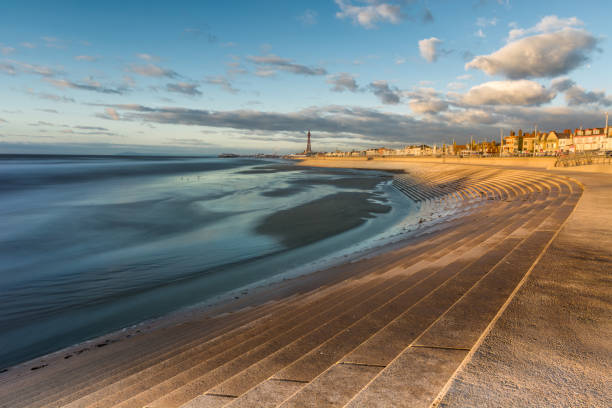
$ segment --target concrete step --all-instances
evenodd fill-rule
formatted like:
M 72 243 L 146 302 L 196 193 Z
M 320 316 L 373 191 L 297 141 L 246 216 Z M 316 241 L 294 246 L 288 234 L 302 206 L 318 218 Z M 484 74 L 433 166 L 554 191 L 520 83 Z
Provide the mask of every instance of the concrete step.
M 295 363 L 278 373 L 271 379 L 257 386 L 233 402 L 229 406 L 248 406 L 245 401 L 252 401 L 266 402 L 259 397 L 253 397 L 261 394 L 261 388 L 273 388 L 280 380 L 307 383 L 362 342 L 377 332 L 397 315 L 402 313 L 421 298 L 428 295 L 449 278 L 449 274 L 455 274 L 472 261 L 454 262 L 431 276 L 423 284 L 416 287 L 362 319 L 348 329 L 333 338 L 321 346 L 302 357 Z M 222 388 L 210 390 L 214 394 L 224 392 L 228 394 L 237 395 L 244 391 L 244 385 L 235 381 L 232 388 Z M 318 392 L 313 388 L 312 394 L 307 398 L 298 399 L 298 405 L 303 405 L 308 400 L 319 401 Z M 502 256 L 508 252 L 509 248 L 503 247 L 500 251 L 498 256 Z M 359 367 L 364 366 L 371 367 L 371 364 L 356 363 Z M 346 367 L 338 368 L 333 369 L 345 371 Z M 523 222 L 514 225 L 515 228 Z M 199 400 L 204 403 L 205 398 Z M 514 244 L 519 240 L 514 240 Z M 254 381 L 247 385 L 252 385 Z
M 117 399 L 125 398 L 139 391 L 144 384 L 154 384 L 188 369 L 200 361 L 213 357 L 219 353 L 240 345 L 248 341 L 252 342 L 259 335 L 268 330 L 272 330 L 282 322 L 286 323 L 287 319 L 294 318 L 302 313 L 305 306 L 301 308 L 290 303 L 289 307 L 293 306 L 294 311 L 287 311 L 285 307 L 277 309 L 276 314 L 265 320 L 250 322 L 249 324 L 232 331 L 223 333 L 210 341 L 192 344 L 181 352 L 173 355 L 143 369 L 129 376 L 119 377 L 109 385 L 101 387 L 68 405 L 65 407 L 103 407 L 117 402 Z M 332 301 L 331 294 L 328 300 Z M 320 301 L 325 302 L 324 298 Z
M 366 385 L 369 381 L 389 364 L 409 344 L 441 315 L 477 281 L 507 254 L 508 250 L 517 244 L 520 239 L 508 239 L 495 250 L 491 251 L 488 256 L 483 256 L 471 267 L 467 268 L 411 307 L 352 351 L 339 360 L 339 363 L 332 366 L 314 379 L 286 402 L 284 406 L 299 406 L 310 399 L 327 400 L 329 393 L 333 394 L 336 402 L 342 395 L 342 404 L 346 403 Z M 360 377 L 369 372 L 373 374 L 364 383 L 363 379 L 358 382 L 343 382 L 339 379 L 335 379 L 336 365 L 352 365 L 359 368 L 368 368 L 360 371 Z M 334 390 L 326 390 L 320 386 L 332 380 L 335 384 Z M 298 373 L 279 373 L 287 378 Z M 366 404 L 360 406 L 370 406 Z
M 401 284 L 397 284 L 393 291 L 382 294 L 378 303 L 369 302 L 359 309 L 350 314 L 350 318 L 338 319 L 318 328 L 311 333 L 241 372 L 210 390 L 209 393 L 216 394 L 241 395 L 249 389 L 299 358 L 324 344 L 337 343 L 338 337 L 347 340 L 347 333 L 350 333 L 351 340 L 364 336 L 367 331 L 373 330 L 397 314 L 420 293 L 430 291 L 429 287 L 436 281 L 432 276 L 438 275 L 437 271 L 425 269 L 410 276 L 411 279 L 407 280 Z M 318 351 L 319 355 L 327 353 Z M 344 342 L 341 346 L 345 346 Z
M 378 284 L 374 284 L 370 287 L 361 288 L 348 296 L 338 296 L 334 305 L 322 304 L 314 305 L 308 316 L 301 316 L 278 327 L 272 332 L 267 332 L 255 338 L 250 342 L 244 343 L 212 358 L 201 362 L 164 381 L 153 385 L 149 384 L 140 384 L 142 392 L 116 406 L 123 407 L 128 407 L 148 404 L 152 407 L 159 406 L 178 406 L 192 399 L 230 376 L 256 362 L 307 333 L 324 322 L 368 299 L 380 291 L 394 285 L 396 281 L 392 279 L 386 279 Z
M 221 319 L 229 322 L 211 333 L 201 334 L 193 341 L 183 342 L 192 338 L 188 331 L 184 332 L 186 339 L 180 338 L 178 334 L 174 336 L 164 336 L 159 333 L 157 337 L 167 337 L 171 343 L 167 347 L 158 349 L 158 343 L 146 344 L 139 343 L 127 350 L 127 353 L 137 346 L 138 355 L 143 356 L 143 364 L 138 364 L 137 355 L 130 354 L 125 358 L 119 358 L 115 354 L 109 363 L 110 368 L 95 376 L 91 373 L 84 376 L 85 382 L 73 381 L 69 378 L 59 378 L 60 384 L 64 384 L 71 389 L 55 389 L 55 393 L 37 401 L 38 404 L 53 404 L 57 406 L 64 406 L 75 400 L 86 396 L 96 390 L 101 390 L 89 398 L 94 401 L 98 399 L 95 395 L 107 395 L 104 387 L 126 378 L 139 377 L 143 371 L 152 370 L 156 371 L 159 364 L 164 364 L 170 361 L 176 362 L 177 356 L 182 356 L 184 352 L 192 352 L 196 346 L 211 347 L 225 338 L 235 338 L 239 335 L 238 331 L 247 329 L 246 324 L 261 323 L 259 319 L 268 320 L 273 316 L 277 319 L 279 318 L 275 315 L 288 305 L 274 303 L 239 313 L 234 313 Z M 84 401 L 79 401 L 75 406 L 79 406 Z M 58 400 L 57 395 L 61 395 L 63 397 Z M 90 369 L 95 372 L 93 364 Z M 293 304 L 293 300 L 289 300 L 289 304 Z M 123 364 L 117 363 L 123 360 Z M 196 331 L 195 336 L 199 335 Z
M 430 405 L 438 393 L 450 378 L 508 298 L 513 292 L 523 277 L 537 261 L 554 235 L 554 231 L 535 231 L 526 239 L 489 273 L 480 280 L 463 296 L 387 366 L 369 382 L 367 386 L 354 397 L 347 406 L 351 407 L 368 406 L 396 406 L 410 400 L 410 406 L 418 407 Z
M 438 319 L 437 315 L 444 310 L 444 305 L 440 308 L 440 312 L 431 314 L 429 320 L 422 320 L 430 312 L 440 305 L 440 300 L 461 298 L 463 290 L 458 290 L 453 298 L 449 293 L 433 295 L 428 299 L 437 299 L 436 304 L 427 305 L 427 301 L 422 303 L 426 306 L 422 311 L 416 306 L 412 319 L 404 320 L 402 326 L 388 325 L 386 336 L 382 330 L 342 360 L 342 364 L 337 364 L 318 377 L 282 405 L 285 406 L 313 406 L 309 403 L 316 400 L 319 406 L 338 406 L 345 402 L 368 382 L 367 376 L 378 367 L 378 371 L 382 371 L 399 348 L 403 347 L 417 335 L 419 331 L 427 328 L 429 323 Z M 520 242 L 520 238 L 509 238 L 498 249 L 497 256 L 493 256 L 491 252 L 479 259 L 481 272 L 471 276 L 471 281 L 459 278 L 452 284 L 450 280 L 445 289 L 459 289 L 462 282 L 468 289 L 474 281 L 478 282 L 481 276 L 487 276 L 491 273 L 490 264 L 486 265 L 487 260 L 492 263 L 497 262 L 493 269 L 498 268 L 501 263 L 500 259 L 508 259 L 506 254 Z M 439 389 L 444 385 L 444 381 L 428 377 L 433 371 L 438 370 L 446 375 L 445 367 L 452 367 L 446 360 L 451 362 L 461 361 L 467 350 L 456 350 L 463 348 L 459 345 L 443 351 L 439 359 L 432 358 L 431 352 L 415 351 L 416 355 L 421 357 L 423 363 L 434 364 L 437 369 L 428 371 L 422 378 Z M 354 381 L 343 380 L 346 367 L 337 366 L 353 364 L 357 373 Z M 389 344 L 401 338 L 411 331 L 413 335 L 397 345 L 395 351 Z M 537 252 L 539 248 L 533 246 L 533 242 L 528 239 L 522 244 Z M 386 404 L 374 406 L 397 406 L 401 400 L 394 400 L 391 405 L 387 399 Z M 534 240 L 541 241 L 540 232 L 534 232 Z M 333 390 L 327 390 L 325 384 L 334 383 Z M 369 406 L 373 401 L 369 400 L 364 404 L 354 406 Z M 414 324 L 421 318 L 421 326 Z M 476 264 L 472 271 L 478 269 Z M 512 253 L 517 253 L 515 248 Z M 400 329 L 395 331 L 391 328 Z
M 86 393 L 88 388 L 99 381 L 105 381 L 117 372 L 123 375 L 128 375 L 156 361 L 151 354 L 151 350 L 172 350 L 172 344 L 176 348 L 181 342 L 179 337 L 170 335 L 165 337 L 163 328 L 152 338 L 147 334 L 126 340 L 116 344 L 111 344 L 104 349 L 95 349 L 95 352 L 86 353 L 75 357 L 66 364 L 62 364 L 61 369 L 53 371 L 50 379 L 46 378 L 42 384 L 37 382 L 37 376 L 30 376 L 12 390 L 11 399 L 8 395 L 5 400 L 12 407 L 21 407 L 35 402 L 37 406 L 53 403 L 57 405 L 71 400 L 72 393 Z M 204 341 L 215 333 L 221 333 L 228 328 L 216 322 L 209 322 L 210 328 L 185 328 L 185 337 L 192 338 L 199 334 L 200 341 Z M 129 360 L 131 364 L 117 368 L 117 361 L 121 355 L 130 356 Z M 49 377 L 49 371 L 42 374 Z M 38 385 L 33 388 L 32 384 Z M 88 358 L 91 354 L 93 358 Z
M 267 361 L 266 359 L 252 367 L 248 368 L 242 375 L 247 377 L 247 379 L 239 375 L 234 379 L 210 390 L 211 396 L 210 400 L 218 400 L 218 395 L 235 395 L 241 392 L 246 385 L 251 386 L 261 380 L 260 377 L 266 375 L 271 371 L 278 368 L 274 363 L 269 361 L 277 357 L 276 364 L 285 364 L 287 360 L 287 353 L 299 356 L 304 350 L 287 348 L 287 350 L 284 350 L 285 355 L 280 354 L 270 357 Z M 204 404 L 205 398 L 199 397 L 200 404 Z M 354 329 L 351 333 L 355 334 Z

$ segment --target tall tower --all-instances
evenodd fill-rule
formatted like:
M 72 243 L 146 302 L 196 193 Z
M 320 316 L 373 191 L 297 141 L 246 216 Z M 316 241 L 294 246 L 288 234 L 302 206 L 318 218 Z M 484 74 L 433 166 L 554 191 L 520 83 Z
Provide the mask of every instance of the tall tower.
M 311 136 L 310 129 L 308 130 L 307 139 L 307 146 L 305 152 L 306 154 L 310 154 L 312 153 L 311 146 Z

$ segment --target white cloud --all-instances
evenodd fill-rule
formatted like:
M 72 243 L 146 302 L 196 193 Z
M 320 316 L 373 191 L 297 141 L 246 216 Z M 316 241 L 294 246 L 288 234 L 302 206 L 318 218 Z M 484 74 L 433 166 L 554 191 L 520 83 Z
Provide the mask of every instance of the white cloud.
M 131 88 L 135 87 L 136 83 L 133 77 L 132 77 L 128 75 L 124 75 L 122 79 L 122 83 L 127 87 Z
M 432 88 L 418 88 L 417 90 L 404 92 L 403 95 L 409 98 L 409 106 L 412 111 L 419 114 L 435 114 L 447 110 L 449 106 L 448 101 L 444 100 L 439 93 Z
M 587 91 L 583 88 L 579 86 L 575 85 L 567 90 L 565 93 L 565 97 L 566 101 L 569 106 L 578 106 L 591 104 L 596 105 L 606 106 L 607 107 L 612 105 L 612 98 L 606 95 L 605 91 Z
M 316 11 L 309 9 L 307 9 L 300 15 L 297 18 L 302 24 L 306 26 L 315 25 L 317 22 L 318 13 Z
M 4 55 L 7 55 L 13 53 L 15 50 L 15 48 L 8 46 L 1 46 L 0 44 L 0 53 Z
M 45 81 L 58 88 L 66 88 L 80 90 L 91 91 L 108 94 L 122 94 L 129 90 L 124 87 L 113 88 L 104 86 L 96 80 L 89 79 L 83 82 L 75 82 L 64 79 L 59 79 L 45 78 Z
M 26 92 L 31 95 L 32 95 L 41 99 L 54 101 L 55 102 L 74 103 L 75 101 L 74 99 L 69 97 L 41 92 L 35 92 L 35 91 L 31 89 L 27 89 Z
M 36 48 L 36 45 L 30 42 L 23 42 L 19 44 L 22 46 L 22 47 L 31 49 Z
M 159 61 L 160 59 L 160 58 L 154 55 L 145 53 L 140 53 L 135 55 L 140 59 L 147 61 Z
M 276 71 L 275 70 L 267 69 L 258 69 L 257 71 L 256 69 L 255 75 L 257 76 L 266 78 L 273 77 L 276 75 Z
M 498 23 L 498 19 L 494 17 L 489 19 L 483 17 L 479 17 L 476 22 L 476 26 L 484 28 L 488 26 L 494 26 Z
M 300 75 L 312 76 L 325 75 L 327 72 L 323 67 L 311 67 L 295 63 L 292 60 L 283 58 L 273 54 L 270 54 L 265 56 L 248 56 L 247 60 L 262 67 L 258 72 L 262 72 L 280 70 Z M 255 73 L 260 76 L 271 76 L 275 74 L 266 75 L 260 75 Z
M 606 106 L 612 106 L 612 98 L 606 95 L 605 91 L 587 91 L 582 87 L 577 85 L 574 81 L 567 77 L 563 77 L 552 79 L 550 88 L 556 91 L 565 93 L 565 100 L 569 106 L 595 105 Z
M 432 114 L 440 112 L 446 110 L 448 107 L 448 103 L 442 100 L 436 99 L 432 99 L 428 100 L 413 100 L 409 101 L 409 105 L 411 110 L 416 113 L 424 114 Z
M 0 64 L 0 71 L 4 72 L 5 74 L 14 75 L 18 73 L 23 73 L 39 75 L 45 77 L 51 77 L 57 75 L 59 72 L 52 68 L 47 66 L 36 65 L 13 60 L 6 60 Z
M 93 62 L 98 60 L 98 57 L 94 56 L 86 55 L 79 55 L 74 57 L 74 59 L 78 61 L 84 61 Z
M 554 98 L 556 94 L 536 82 L 527 80 L 517 80 L 515 81 L 494 81 L 488 82 L 472 87 L 462 98 L 462 102 L 471 105 L 538 105 L 548 102 Z
M 179 93 L 188 95 L 193 96 L 198 96 L 202 94 L 199 90 L 197 84 L 191 83 L 181 82 L 176 83 L 170 83 L 166 85 L 166 90 L 170 92 Z
M 42 39 L 45 44 L 46 47 L 53 48 L 63 49 L 65 47 L 58 38 L 49 36 L 44 36 L 40 38 Z
M 355 92 L 359 89 L 355 79 L 351 74 L 347 73 L 337 73 L 339 74 L 329 75 L 326 82 L 334 86 L 330 89 L 335 92 L 339 92 L 348 91 Z
M 340 19 L 349 18 L 355 23 L 360 25 L 368 29 L 374 28 L 378 22 L 389 22 L 394 24 L 398 24 L 402 20 L 401 9 L 399 5 L 389 3 L 369 2 L 368 5 L 359 6 L 353 5 L 351 1 L 341 0 L 334 0 L 341 10 L 336 13 L 336 17 Z
M 17 72 L 15 65 L 7 63 L 1 62 L 0 63 L 0 72 L 1 72 L 8 75 L 15 75 Z
M 566 28 L 579 27 L 584 25 L 583 22 L 575 17 L 565 19 L 561 19 L 554 15 L 552 15 L 543 17 L 535 26 L 527 29 L 515 28 L 509 31 L 508 40 L 511 41 L 527 35 L 543 33 L 551 33 Z
M 454 124 L 471 126 L 478 125 L 492 125 L 498 122 L 499 119 L 493 112 L 480 109 L 472 109 L 468 110 L 455 110 L 442 113 L 444 120 Z
M 479 28 L 474 34 L 476 37 L 485 38 L 486 36 L 484 32 L 483 33 L 482 28 Z
M 588 54 L 596 48 L 597 40 L 589 33 L 583 30 L 567 28 L 554 33 L 536 35 L 524 38 L 508 44 L 492 54 L 478 56 L 465 65 L 466 69 L 472 68 L 481 70 L 490 75 L 500 74 L 512 79 L 516 79 L 532 77 L 549 77 L 564 74 L 578 67 L 588 60 Z
M 127 70 L 134 73 L 142 76 L 159 77 L 169 77 L 171 78 L 179 76 L 177 73 L 171 70 L 160 67 L 156 65 L 152 64 L 142 65 L 132 64 L 127 67 Z
M 226 73 L 230 76 L 243 75 L 248 73 L 248 71 L 237 58 L 237 60 L 231 62 L 225 63 L 228 67 Z
M 115 120 L 119 120 L 120 119 L 119 115 L 116 110 L 116 109 L 110 107 L 106 107 L 108 108 L 105 108 L 105 113 L 109 119 Z
M 465 88 L 466 86 L 466 84 L 462 82 L 458 82 L 454 81 L 453 82 L 449 82 L 447 85 L 447 88 L 453 90 L 460 90 Z
M 219 86 L 226 91 L 230 93 L 238 93 L 239 91 L 238 89 L 234 88 L 228 79 L 222 76 L 217 76 L 215 77 L 209 77 L 206 79 L 206 83 Z
M 370 90 L 378 97 L 380 98 L 383 104 L 392 104 L 394 105 L 400 103 L 400 93 L 398 89 L 392 88 L 388 85 L 387 81 L 381 80 L 370 82 L 369 86 Z
M 430 38 L 421 40 L 418 43 L 420 54 L 425 60 L 431 63 L 437 60 L 438 56 L 437 45 L 443 41 L 435 37 Z

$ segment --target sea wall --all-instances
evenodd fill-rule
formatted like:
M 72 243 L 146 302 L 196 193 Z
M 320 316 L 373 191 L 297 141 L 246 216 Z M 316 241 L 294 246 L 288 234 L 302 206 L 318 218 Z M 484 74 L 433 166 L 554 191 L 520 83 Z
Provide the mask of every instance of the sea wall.
M 467 165 L 505 167 L 516 169 L 535 170 L 553 170 L 563 172 L 612 173 L 612 164 L 597 164 L 567 167 L 555 167 L 556 157 L 543 157 L 471 158 L 448 157 L 444 158 L 424 157 L 374 157 L 370 159 L 366 157 L 318 157 L 302 160 L 300 164 L 305 166 L 322 167 L 334 167 L 395 170 L 424 167 L 441 164 Z
M 438 164 L 442 163 L 449 164 L 483 165 L 506 166 L 528 168 L 536 168 L 545 169 L 553 167 L 556 160 L 554 157 L 525 157 L 517 158 L 513 157 L 503 158 L 496 157 L 486 158 L 432 157 L 353 157 L 349 158 L 341 157 L 318 157 L 316 158 L 310 158 L 303 161 L 304 165 L 310 165 L 311 162 L 318 162 L 322 161 L 329 162 L 337 162 L 358 163 L 362 162 L 379 163 L 383 162 L 386 163 L 392 162 L 405 163 L 431 163 Z M 372 167 L 370 164 L 365 167 Z

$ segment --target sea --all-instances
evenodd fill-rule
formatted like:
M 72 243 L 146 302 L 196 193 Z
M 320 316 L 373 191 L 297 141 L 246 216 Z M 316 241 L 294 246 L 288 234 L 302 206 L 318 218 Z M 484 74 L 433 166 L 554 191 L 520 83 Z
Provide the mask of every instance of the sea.
M 300 167 L 287 160 L 243 158 L 112 156 L 0 155 L 0 369 L 184 308 L 217 302 L 235 291 L 326 268 L 367 247 L 374 247 L 395 233 L 417 210 L 418 206 L 393 188 L 390 172 Z

